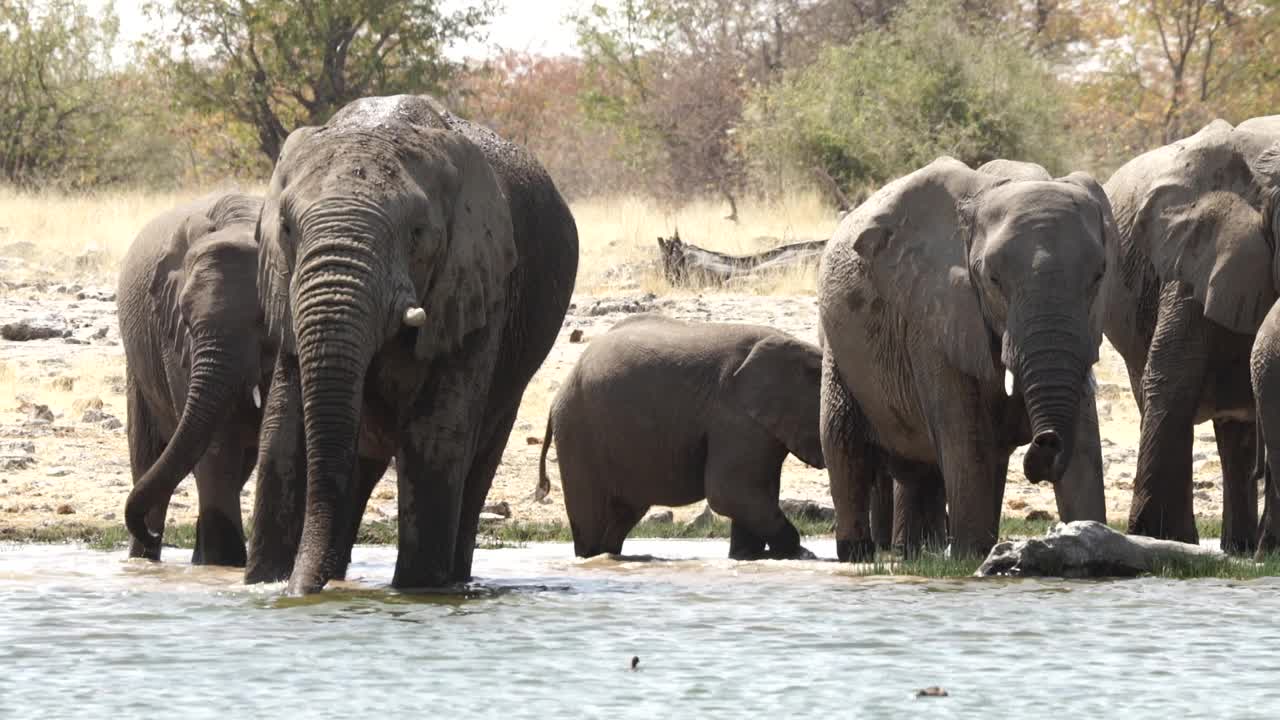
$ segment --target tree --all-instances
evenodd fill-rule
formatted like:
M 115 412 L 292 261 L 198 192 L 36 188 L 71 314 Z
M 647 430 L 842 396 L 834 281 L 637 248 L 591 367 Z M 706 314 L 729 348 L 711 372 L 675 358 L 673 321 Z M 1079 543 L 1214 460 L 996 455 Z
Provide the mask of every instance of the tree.
M 791 72 L 778 84 L 758 90 L 751 99 L 743 128 L 749 153 L 770 172 L 805 177 L 816 171 L 835 180 L 839 186 L 857 188 L 878 185 L 922 166 L 945 153 L 973 166 L 1001 157 L 1040 162 L 1053 171 L 1063 170 L 1064 133 L 1062 87 L 1045 66 L 1021 43 L 1003 37 L 982 21 L 971 25 L 954 5 L 915 1 L 892 18 L 888 25 L 865 33 L 848 44 L 828 47 L 812 65 Z
M 19 187 L 59 181 L 72 187 L 102 183 L 102 173 L 112 171 L 103 161 L 105 148 L 118 133 L 120 117 L 113 103 L 114 97 L 104 92 L 104 83 L 110 79 L 110 53 L 117 31 L 117 21 L 110 5 L 99 19 L 90 15 L 83 3 L 72 0 L 0 0 L 0 178 Z
M 160 47 L 179 47 L 177 58 L 161 61 L 171 74 L 179 101 L 207 114 L 223 113 L 253 128 L 260 151 L 273 163 L 289 131 L 301 125 L 320 125 L 341 107 L 359 97 L 382 94 L 440 92 L 457 68 L 442 53 L 449 44 L 477 36 L 494 11 L 493 0 L 475 3 L 462 10 L 447 13 L 441 0 L 173 0 L 149 4 L 150 15 L 172 25 L 152 43 Z

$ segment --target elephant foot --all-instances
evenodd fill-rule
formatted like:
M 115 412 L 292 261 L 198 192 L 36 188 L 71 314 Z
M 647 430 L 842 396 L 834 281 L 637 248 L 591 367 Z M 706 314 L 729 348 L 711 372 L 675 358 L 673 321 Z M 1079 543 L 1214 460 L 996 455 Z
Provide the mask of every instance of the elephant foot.
M 244 540 L 239 526 L 222 514 L 217 512 L 200 513 L 197 520 L 195 545 L 192 556 L 192 565 L 216 565 L 236 567 L 245 567 L 247 558 Z
M 1237 535 L 1234 537 L 1227 537 L 1225 534 L 1220 540 L 1220 549 L 1225 553 L 1231 555 L 1253 555 L 1258 548 L 1253 537 L 1244 537 Z
M 152 542 L 141 542 L 135 538 L 131 540 L 129 550 L 129 557 L 143 559 L 155 562 L 159 562 L 161 558 L 161 542 L 159 536 Z
M 777 551 L 771 550 L 764 554 L 765 559 L 786 560 L 817 560 L 818 558 L 815 554 L 802 546 L 798 546 L 794 548 L 786 551 Z
M 876 545 L 874 541 L 869 539 L 861 540 L 838 540 L 836 542 L 837 557 L 840 562 L 851 562 L 855 563 L 872 561 L 875 557 Z

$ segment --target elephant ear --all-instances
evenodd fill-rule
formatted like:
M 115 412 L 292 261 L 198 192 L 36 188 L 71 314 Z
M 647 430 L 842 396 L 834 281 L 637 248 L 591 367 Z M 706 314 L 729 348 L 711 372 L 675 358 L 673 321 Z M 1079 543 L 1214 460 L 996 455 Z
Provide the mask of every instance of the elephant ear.
M 285 248 L 281 242 L 296 242 L 296 238 L 282 237 L 282 218 L 279 199 L 287 181 L 296 147 L 320 129 L 315 127 L 302 127 L 290 133 L 280 153 L 267 195 L 263 200 L 255 232 L 255 238 L 259 248 L 257 285 L 260 305 L 264 316 L 267 334 L 273 344 L 291 354 L 297 352 L 289 298 L 289 289 L 292 276 L 293 248 Z
M 509 278 L 516 265 L 517 259 L 509 201 L 506 191 L 480 149 L 461 134 L 451 131 L 431 131 L 439 135 L 445 151 L 444 156 L 431 159 L 437 166 L 424 169 L 422 181 L 430 196 L 433 192 L 440 196 L 444 211 L 430 223 L 441 222 L 443 227 L 427 229 L 434 239 L 428 247 L 416 246 L 410 254 L 426 254 L 426 258 L 410 258 L 410 267 L 430 269 L 422 297 L 428 321 L 418 332 L 414 353 L 422 359 L 460 349 L 469 334 L 495 321 L 506 302 Z
M 890 183 L 846 218 L 839 232 L 852 239 L 852 248 L 864 261 L 877 294 L 920 335 L 936 343 L 950 363 L 968 375 L 997 383 L 1001 379 L 992 354 L 992 336 L 970 275 L 968 259 L 973 217 L 981 193 L 1008 180 L 976 172 L 957 160 L 945 156 L 918 171 Z
M 746 358 L 725 381 L 726 394 L 732 404 L 767 430 L 785 446 L 789 452 L 810 466 L 820 469 L 826 468 L 821 447 L 819 425 L 819 406 L 821 367 L 821 352 L 812 346 L 790 337 L 778 335 L 764 338 L 755 344 Z
M 1230 143 L 1223 142 L 1187 149 L 1174 171 L 1158 178 L 1146 195 L 1133 229 L 1162 280 L 1188 282 L 1197 301 L 1203 305 L 1206 317 L 1238 333 L 1254 334 L 1277 296 L 1272 276 L 1272 248 L 1264 232 L 1264 215 L 1249 199 L 1258 197 L 1260 179 Z M 1182 168 L 1193 168 L 1195 174 L 1187 175 Z
M 202 214 L 191 214 L 170 235 L 165 243 L 162 254 L 156 265 L 149 289 L 158 327 L 162 337 L 168 339 L 175 354 L 182 359 L 184 365 L 189 363 L 189 353 L 188 322 L 182 312 L 180 298 L 186 281 L 185 272 L 185 261 L 188 251 L 197 240 L 213 231 L 213 223 Z
M 1084 172 L 1074 172 L 1058 180 L 1075 185 L 1085 190 L 1089 195 L 1096 207 L 1097 213 L 1098 241 L 1102 243 L 1106 265 L 1105 276 L 1090 313 L 1090 326 L 1093 340 L 1097 343 L 1101 342 L 1106 315 L 1112 306 L 1111 297 L 1113 290 L 1121 275 L 1121 258 L 1122 254 L 1120 238 L 1110 202 L 1102 186 L 1090 175 Z M 1132 309 L 1125 308 L 1125 315 L 1132 315 Z

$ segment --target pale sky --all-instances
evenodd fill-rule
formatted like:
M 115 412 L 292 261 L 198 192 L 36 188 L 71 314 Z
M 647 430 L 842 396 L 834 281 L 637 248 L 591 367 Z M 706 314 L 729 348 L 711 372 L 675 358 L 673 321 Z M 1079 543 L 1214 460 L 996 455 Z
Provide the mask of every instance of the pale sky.
M 592 0 L 503 0 L 504 7 L 488 27 L 488 39 L 482 43 L 470 43 L 452 48 L 447 53 L 455 59 L 487 56 L 497 47 L 551 55 L 576 53 L 574 27 L 564 19 L 570 14 L 588 6 Z M 136 0 L 116 0 L 115 8 L 121 24 L 121 48 L 117 50 L 116 61 L 124 61 L 129 55 L 131 44 L 142 37 L 149 28 L 143 9 L 144 2 Z M 461 8 L 471 4 L 464 0 L 446 0 L 445 7 L 451 9 Z M 100 10 L 110 0 L 85 0 L 90 10 Z

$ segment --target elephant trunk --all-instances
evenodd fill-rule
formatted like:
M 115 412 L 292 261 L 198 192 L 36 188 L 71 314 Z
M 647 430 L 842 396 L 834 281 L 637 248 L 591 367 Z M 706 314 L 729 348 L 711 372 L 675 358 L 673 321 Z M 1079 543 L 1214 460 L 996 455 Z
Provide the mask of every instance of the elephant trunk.
M 344 525 L 355 458 L 364 379 L 374 351 L 384 338 L 376 288 L 382 262 L 372 251 L 373 243 L 357 238 L 322 238 L 300 246 L 292 300 L 299 366 L 307 467 L 307 499 L 299 553 L 288 587 L 294 595 L 319 591 L 338 568 L 336 550 Z
M 1046 313 L 1032 318 L 1020 329 L 1011 322 L 1010 333 L 1012 347 L 1010 366 L 1022 390 L 1031 425 L 1032 441 L 1024 459 L 1024 472 L 1031 482 L 1049 481 L 1055 483 L 1060 480 L 1075 449 L 1078 414 L 1089 368 L 1088 335 L 1080 321 L 1054 313 Z
M 182 480 L 192 471 L 210 444 L 217 423 L 226 416 L 231 404 L 236 379 L 226 339 L 213 335 L 208 335 L 192 344 L 192 364 L 184 407 L 176 430 L 158 459 L 135 484 L 126 502 L 125 515 L 126 525 L 131 534 L 144 548 L 146 557 L 156 557 L 162 528 L 150 529 L 145 521 L 150 512 L 166 503 Z

